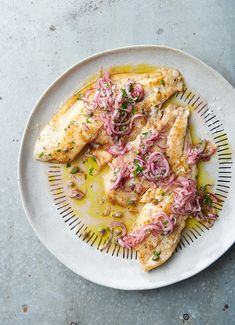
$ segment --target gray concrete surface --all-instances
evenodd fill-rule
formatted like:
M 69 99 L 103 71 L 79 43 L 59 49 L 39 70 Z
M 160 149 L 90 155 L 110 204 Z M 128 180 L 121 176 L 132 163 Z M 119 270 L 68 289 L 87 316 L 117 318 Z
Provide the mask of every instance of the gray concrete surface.
M 104 288 L 86 281 L 70 271 L 56 260 L 37 239 L 25 218 L 18 193 L 16 165 L 20 141 L 26 120 L 35 102 L 44 89 L 60 74 L 71 65 L 90 54 L 102 50 L 126 45 L 150 43 L 155 44 L 164 44 L 182 49 L 200 58 L 215 68 L 235 86 L 235 0 L 200 1 L 114 0 L 31 0 L 0 0 L 1 15 L 0 24 L 0 122 L 1 140 L 0 153 L 1 157 L 0 222 L 0 325 L 24 324 L 28 325 L 88 325 L 115 324 L 119 325 L 202 324 L 216 325 L 235 324 L 235 265 L 235 248 L 231 248 L 219 261 L 198 275 L 181 283 L 157 290 L 142 292 L 125 292 Z M 183 320 L 183 314 L 189 314 L 189 320 Z

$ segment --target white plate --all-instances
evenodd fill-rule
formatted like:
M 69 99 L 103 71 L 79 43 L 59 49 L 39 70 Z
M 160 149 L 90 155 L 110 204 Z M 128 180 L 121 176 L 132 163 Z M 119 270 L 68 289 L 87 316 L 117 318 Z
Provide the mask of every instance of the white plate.
M 233 202 L 235 198 L 234 169 L 231 152 L 235 146 L 235 129 L 234 125 L 235 117 L 234 105 L 235 101 L 235 92 L 231 85 L 218 73 L 197 59 L 181 51 L 161 46 L 132 46 L 103 52 L 90 57 L 80 62 L 68 70 L 49 87 L 36 104 L 25 128 L 19 159 L 19 185 L 24 208 L 29 221 L 37 235 L 45 245 L 59 260 L 76 273 L 89 280 L 105 286 L 122 289 L 147 289 L 165 286 L 187 278 L 199 272 L 207 267 L 223 254 L 234 242 L 235 236 L 235 208 Z M 86 215 L 82 216 L 80 222 L 73 219 L 69 202 L 62 202 L 63 198 L 53 202 L 53 196 L 49 189 L 57 188 L 60 183 L 60 168 L 56 169 L 50 168 L 51 164 L 41 163 L 33 159 L 33 149 L 38 133 L 37 124 L 45 124 L 57 109 L 82 83 L 88 76 L 94 74 L 101 67 L 107 68 L 113 65 L 119 65 L 128 63 L 135 64 L 143 63 L 178 68 L 183 75 L 188 89 L 178 95 L 179 100 L 192 104 L 194 109 L 193 120 L 200 134 L 211 138 L 219 144 L 219 151 L 207 167 L 211 171 L 216 182 L 215 188 L 217 193 L 222 195 L 224 200 L 223 207 L 218 221 L 212 229 L 208 231 L 202 227 L 194 229 L 185 233 L 181 241 L 176 254 L 163 266 L 149 273 L 142 272 L 135 258 L 135 254 L 119 251 L 105 253 L 98 250 L 96 245 L 90 246 L 94 238 L 88 244 L 76 235 L 81 226 L 86 220 Z M 58 176 L 48 183 L 48 168 L 50 176 L 50 171 L 58 171 Z M 228 138 L 230 149 L 226 149 Z

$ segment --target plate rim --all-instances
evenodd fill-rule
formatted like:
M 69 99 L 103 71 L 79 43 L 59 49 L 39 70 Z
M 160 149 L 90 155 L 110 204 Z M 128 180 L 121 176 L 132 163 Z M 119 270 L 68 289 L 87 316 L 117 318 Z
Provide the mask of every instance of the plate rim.
M 98 282 L 91 278 L 81 274 L 74 270 L 72 266 L 64 263 L 61 258 L 57 256 L 53 249 L 42 239 L 40 233 L 34 225 L 27 207 L 27 200 L 23 188 L 22 174 L 23 166 L 23 149 L 26 139 L 26 134 L 31 118 L 43 99 L 50 91 L 56 83 L 70 73 L 73 69 L 77 68 L 81 65 L 104 55 L 121 52 L 130 49 L 134 50 L 143 49 L 149 50 L 154 49 L 166 49 L 186 57 L 187 58 L 192 60 L 203 67 L 210 70 L 211 73 L 218 79 L 218 78 L 235 93 L 235 89 L 226 78 L 214 69 L 196 57 L 184 51 L 171 47 L 163 45 L 145 44 L 141 45 L 132 45 L 115 48 L 97 52 L 97 53 L 90 55 L 80 60 L 71 66 L 59 75 L 43 92 L 36 102 L 27 119 L 22 136 L 19 150 L 18 159 L 17 177 L 18 187 L 23 208 L 26 217 L 34 232 L 42 243 L 49 251 L 53 255 L 65 266 L 78 275 L 94 283 L 107 287 L 122 290 L 128 290 L 132 291 L 139 290 L 149 290 L 163 287 L 177 283 L 192 277 L 201 272 L 217 261 L 221 256 L 225 254 L 228 250 L 235 242 L 235 238 L 223 249 L 221 253 L 212 260 L 207 263 L 198 270 L 189 274 L 185 274 L 177 279 L 170 281 L 166 284 L 153 284 L 147 287 L 139 285 L 134 288 L 126 288 L 116 285 L 112 285 L 103 281 Z

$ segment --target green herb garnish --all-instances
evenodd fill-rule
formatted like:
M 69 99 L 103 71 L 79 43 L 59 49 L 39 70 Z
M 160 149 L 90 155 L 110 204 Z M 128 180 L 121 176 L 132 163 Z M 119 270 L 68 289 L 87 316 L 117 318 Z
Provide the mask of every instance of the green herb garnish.
M 122 103 L 121 107 L 123 108 L 121 109 L 125 109 L 123 110 L 127 109 L 128 104 L 129 103 L 126 102 Z
M 93 167 L 89 169 L 89 175 L 92 176 L 93 176 L 94 167 L 93 169 Z
M 86 123 L 91 124 L 90 117 L 86 119 Z
M 78 167 L 74 166 L 73 166 L 70 171 L 71 174 L 74 174 L 78 172 L 79 171 Z
M 127 97 L 127 93 L 125 89 L 123 88 L 121 89 L 122 95 L 122 97 L 125 98 Z
M 61 149 L 57 149 L 57 152 L 62 152 L 62 150 Z
M 206 193 L 205 193 L 202 199 L 202 204 L 207 206 L 212 207 L 213 201 L 211 197 Z
M 142 135 L 147 136 L 149 133 L 149 131 L 145 132 L 143 132 Z
M 134 106 L 132 109 L 132 114 L 135 114 L 137 110 Z
M 144 170 L 144 167 L 143 167 L 139 165 L 139 161 L 137 160 L 135 160 L 135 168 L 133 172 L 133 173 L 135 177 Z
M 66 169 L 67 168 L 71 167 L 71 163 L 69 161 L 66 165 Z
M 96 162 L 96 157 L 95 156 L 91 156 L 91 160 L 95 162 Z
M 42 152 L 37 156 L 40 158 L 44 156 L 44 152 Z
M 161 253 L 161 251 L 154 251 L 153 254 L 152 260 L 155 261 L 159 260 Z
M 160 84 L 164 86 L 165 84 L 165 82 L 162 78 L 160 81 Z

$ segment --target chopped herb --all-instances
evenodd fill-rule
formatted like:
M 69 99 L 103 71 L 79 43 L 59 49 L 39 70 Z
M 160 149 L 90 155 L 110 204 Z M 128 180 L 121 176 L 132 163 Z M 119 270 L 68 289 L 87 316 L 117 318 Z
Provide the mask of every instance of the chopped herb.
M 133 172 L 133 173 L 135 177 L 145 169 L 143 167 L 139 165 L 139 161 L 137 159 L 135 162 L 135 168 Z
M 152 260 L 155 261 L 159 260 L 161 253 L 161 251 L 154 251 L 153 254 Z
M 87 174 L 84 174 L 85 180 L 87 179 Z
M 86 119 L 86 122 L 89 124 L 91 124 L 90 117 Z
M 206 193 L 205 193 L 202 200 L 203 205 L 205 205 L 211 207 L 212 207 L 213 201 L 211 197 Z
M 93 169 L 93 167 L 89 169 L 89 175 L 92 176 L 93 176 L 94 167 Z
M 160 84 L 164 86 L 165 84 L 165 82 L 162 78 L 160 81 Z
M 132 114 L 135 114 L 137 110 L 134 106 L 132 109 Z
M 86 159 L 88 158 L 84 159 L 82 163 L 84 164 L 89 161 L 87 160 L 89 159 Z
M 57 152 L 61 152 L 62 150 L 61 149 L 57 149 Z
M 95 156 L 91 156 L 92 161 L 96 162 L 96 157 Z
M 66 169 L 67 168 L 71 167 L 71 163 L 69 161 L 66 165 Z
M 37 156 L 40 158 L 44 156 L 44 152 L 42 152 Z
M 162 192 L 161 195 L 164 196 L 165 196 L 165 192 Z
M 123 108 L 121 109 L 125 109 L 123 110 L 127 109 L 128 103 L 126 101 L 125 103 L 122 103 L 121 107 Z
M 52 156 L 50 152 L 49 154 L 47 155 L 51 157 Z
M 169 224 L 168 223 L 168 220 L 166 220 L 162 223 L 165 225 Z
M 79 169 L 77 168 L 79 167 L 73 166 L 70 171 L 71 174 L 73 174 L 77 173 Z
M 149 133 L 149 131 L 145 132 L 143 132 L 142 135 L 147 136 Z
M 74 141 L 72 141 L 68 143 L 72 144 L 76 144 L 75 143 Z
M 125 89 L 123 88 L 121 89 L 122 93 L 122 97 L 125 98 L 127 97 L 127 93 Z

